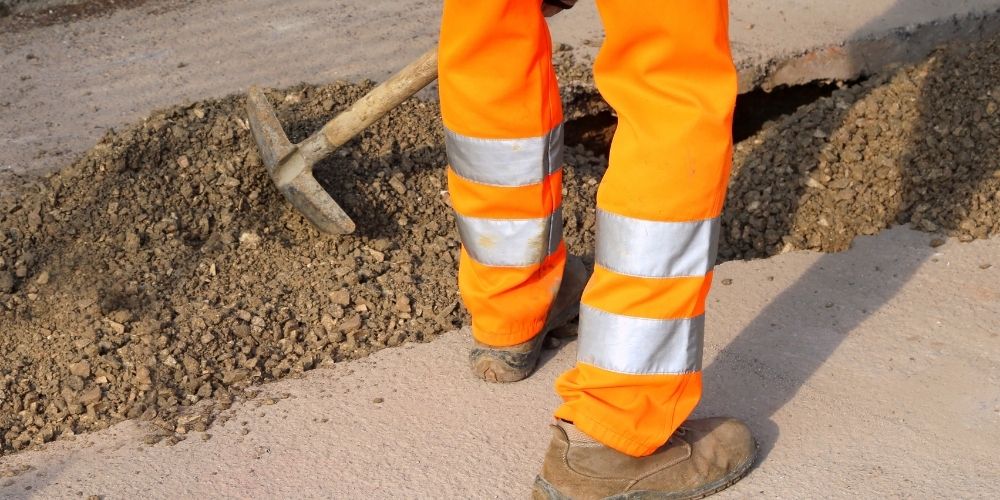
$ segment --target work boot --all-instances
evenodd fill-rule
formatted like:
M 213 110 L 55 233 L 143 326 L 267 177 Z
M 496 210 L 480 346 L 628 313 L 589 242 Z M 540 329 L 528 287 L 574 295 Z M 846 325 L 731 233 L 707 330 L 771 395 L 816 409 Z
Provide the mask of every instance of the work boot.
M 519 381 L 531 374 L 537 364 L 546 336 L 551 332 L 567 324 L 579 315 L 580 299 L 589 276 L 585 266 L 579 257 L 569 256 L 565 264 L 563 278 L 558 292 L 553 302 L 545 325 L 539 334 L 524 343 L 506 347 L 496 347 L 487 345 L 474 340 L 474 345 L 470 353 L 470 363 L 474 374 L 478 377 L 490 382 L 506 383 Z
M 756 444 L 748 428 L 738 420 L 730 418 L 708 418 L 686 421 L 665 444 L 652 454 L 641 458 L 632 457 L 600 444 L 568 423 L 560 422 L 552 426 L 553 436 L 541 472 L 537 477 L 533 489 L 534 500 L 643 499 L 695 499 L 704 497 L 726 488 L 741 479 L 750 469 L 756 456 Z

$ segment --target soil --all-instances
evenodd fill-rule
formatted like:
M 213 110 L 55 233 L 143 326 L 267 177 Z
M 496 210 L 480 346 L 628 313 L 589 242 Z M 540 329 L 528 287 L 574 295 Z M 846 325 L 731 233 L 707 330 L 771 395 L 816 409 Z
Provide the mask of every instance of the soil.
M 355 219 L 359 229 L 353 237 L 323 237 L 284 201 L 264 173 L 244 117 L 242 95 L 159 111 L 138 125 L 110 133 L 68 168 L 22 187 L 0 203 L 0 330 L 13 333 L 0 338 L 0 449 L 6 453 L 59 437 L 101 428 L 125 418 L 147 419 L 166 431 L 189 430 L 192 416 L 182 410 L 202 400 L 225 408 L 246 386 L 308 370 L 324 363 L 359 358 L 384 347 L 425 340 L 461 325 L 467 319 L 455 289 L 458 242 L 445 191 L 443 136 L 436 105 L 411 99 L 317 167 L 315 174 Z M 299 141 L 372 87 L 341 82 L 321 87 L 299 86 L 269 95 L 292 141 Z M 575 163 L 590 167 L 565 175 L 567 192 L 594 193 L 601 158 L 580 148 Z M 586 227 L 579 198 L 568 201 L 567 233 L 578 249 L 590 243 L 593 220 Z M 212 404 L 199 406 L 198 429 L 211 423 Z
M 857 85 L 841 88 L 785 117 L 765 124 L 760 132 L 735 146 L 734 167 L 724 215 L 720 259 L 763 257 L 800 248 L 828 252 L 846 250 L 857 235 L 872 235 L 894 224 L 911 224 L 918 229 L 955 237 L 964 242 L 1000 233 L 1000 92 L 1000 35 L 992 38 L 976 44 L 955 44 L 936 52 L 924 62 L 887 73 Z
M 445 195 L 443 138 L 436 104 L 411 99 L 317 167 L 317 177 L 358 223 L 358 233 L 347 237 L 321 236 L 284 201 L 265 175 L 243 117 L 241 95 L 158 111 L 138 125 L 110 133 L 71 165 L 0 200 L 0 332 L 0 454 L 130 419 L 149 420 L 169 436 L 207 428 L 217 408 L 224 408 L 247 387 L 410 341 L 426 341 L 467 321 L 454 288 L 458 241 Z M 899 223 L 968 240 L 1000 233 L 1000 83 L 1000 51 L 996 39 L 978 45 L 950 47 L 924 62 L 835 92 L 776 120 L 737 146 L 719 258 L 759 258 L 794 249 L 843 250 L 856 237 Z M 593 249 L 594 197 L 607 159 L 599 152 L 608 130 L 589 133 L 578 133 L 566 154 L 565 193 L 566 238 L 572 252 L 589 255 Z M 293 142 L 301 139 L 372 86 L 340 82 L 324 86 L 299 86 L 269 94 Z M 569 118 L 583 119 L 605 111 L 581 69 L 559 59 Z
M 0 18 L 11 17 L 3 26 L 7 29 L 20 31 L 32 28 L 69 22 L 97 16 L 106 15 L 119 9 L 132 8 L 145 3 L 149 0 L 0 0 Z

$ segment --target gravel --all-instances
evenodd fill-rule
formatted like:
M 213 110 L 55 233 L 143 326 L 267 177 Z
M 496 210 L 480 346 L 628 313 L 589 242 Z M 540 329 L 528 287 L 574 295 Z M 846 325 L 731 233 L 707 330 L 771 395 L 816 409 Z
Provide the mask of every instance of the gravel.
M 967 241 L 1000 233 L 1000 55 L 1000 43 L 996 37 L 975 45 L 955 45 L 939 50 L 924 62 L 881 75 L 862 84 L 841 89 L 774 122 L 766 124 L 761 132 L 736 146 L 734 172 L 727 201 L 720 255 L 724 259 L 764 257 L 798 248 L 829 252 L 845 250 L 857 235 L 872 235 L 894 224 L 911 224 L 914 228 Z
M 187 429 L 180 423 L 193 412 L 209 424 L 216 409 L 230 404 L 247 386 L 299 373 L 327 363 L 364 357 L 376 349 L 430 339 L 467 321 L 455 287 L 459 243 L 445 198 L 443 134 L 435 104 L 410 100 L 317 167 L 317 176 L 358 222 L 358 233 L 349 237 L 323 237 L 284 201 L 265 174 L 243 116 L 241 95 L 157 111 L 139 125 L 112 132 L 70 166 L 43 179 L 16 188 L 16 196 L 0 199 L 0 330 L 12 333 L 0 337 L 0 452 L 6 453 L 61 437 L 102 428 L 126 418 L 140 418 L 169 433 Z M 338 83 L 320 87 L 300 86 L 270 94 L 289 133 L 297 142 L 372 86 Z M 593 197 L 602 158 L 579 148 L 575 162 L 589 168 L 567 175 L 567 191 Z M 583 211 L 567 220 L 569 238 L 579 248 L 591 239 L 592 210 L 587 227 Z

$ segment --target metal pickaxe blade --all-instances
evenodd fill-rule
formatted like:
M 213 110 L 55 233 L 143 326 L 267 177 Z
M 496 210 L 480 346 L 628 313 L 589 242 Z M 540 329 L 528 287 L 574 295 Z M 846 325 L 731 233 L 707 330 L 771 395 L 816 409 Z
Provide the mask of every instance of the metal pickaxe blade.
M 272 180 L 287 200 L 324 234 L 351 234 L 356 227 L 354 222 L 316 180 L 312 168 L 321 160 L 435 79 L 437 74 L 437 49 L 433 48 L 395 75 L 381 84 L 326 124 L 318 131 L 298 144 L 291 144 L 263 91 L 257 87 L 249 88 L 246 107 L 250 126 L 262 160 Z

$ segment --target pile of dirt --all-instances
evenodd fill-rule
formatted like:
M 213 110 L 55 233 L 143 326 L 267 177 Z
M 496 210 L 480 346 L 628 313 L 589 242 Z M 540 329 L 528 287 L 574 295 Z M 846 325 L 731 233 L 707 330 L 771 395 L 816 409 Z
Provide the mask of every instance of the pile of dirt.
M 228 405 L 240 387 L 307 370 L 322 363 L 362 357 L 377 349 L 430 338 L 466 321 L 455 287 L 459 243 L 445 198 L 443 137 L 436 105 L 411 99 L 317 168 L 317 176 L 352 215 L 360 229 L 351 237 L 323 237 L 285 203 L 265 174 L 243 116 L 243 99 L 237 96 L 159 111 L 137 126 L 110 134 L 72 165 L 0 203 L 0 305 L 0 350 L 0 450 L 7 452 L 64 435 L 102 428 L 119 419 L 140 417 L 170 431 L 204 428 L 211 415 L 181 416 L 183 407 L 208 398 Z M 290 136 L 297 142 L 321 125 L 322 121 L 359 98 L 370 86 L 339 83 L 322 87 L 302 86 L 270 95 Z M 590 175 L 566 175 L 566 192 L 593 193 L 601 159 L 581 149 L 572 162 L 590 165 Z M 578 199 L 568 201 L 567 233 L 577 248 L 589 243 L 579 235 L 592 230 L 593 216 L 585 227 Z
M 845 250 L 856 236 L 874 234 L 894 224 L 910 223 L 917 229 L 945 234 L 967 241 L 1000 233 L 1000 37 L 975 44 L 958 44 L 942 49 L 920 64 L 899 69 L 854 86 L 843 88 L 762 128 L 761 132 L 736 146 L 734 169 L 725 211 L 720 256 L 724 259 L 764 257 L 792 249 L 810 249 L 828 252 Z
M 241 96 L 161 110 L 137 126 L 111 133 L 71 166 L 0 201 L 0 377 L 0 454 L 127 419 L 141 417 L 170 434 L 202 429 L 248 385 L 295 374 L 325 363 L 358 358 L 385 347 L 431 338 L 466 321 L 454 286 L 458 243 L 452 214 L 442 195 L 445 187 L 442 131 L 436 105 L 411 99 L 317 168 L 317 176 L 358 222 L 358 235 L 324 238 L 288 206 L 265 175 L 243 117 Z M 839 91 L 776 121 L 737 146 L 720 253 L 722 259 L 761 257 L 792 249 L 842 250 L 859 234 L 872 234 L 893 223 L 913 222 L 916 227 L 969 239 L 1000 233 L 1000 52 L 996 42 L 950 48 L 921 64 Z M 607 158 L 580 145 L 567 148 L 565 182 L 566 237 L 572 252 L 590 254 L 594 243 L 594 197 Z M 270 94 L 292 139 L 298 141 L 371 86 L 338 83 L 320 87 L 302 86 Z M 603 111 L 591 86 L 571 77 L 568 117 Z

